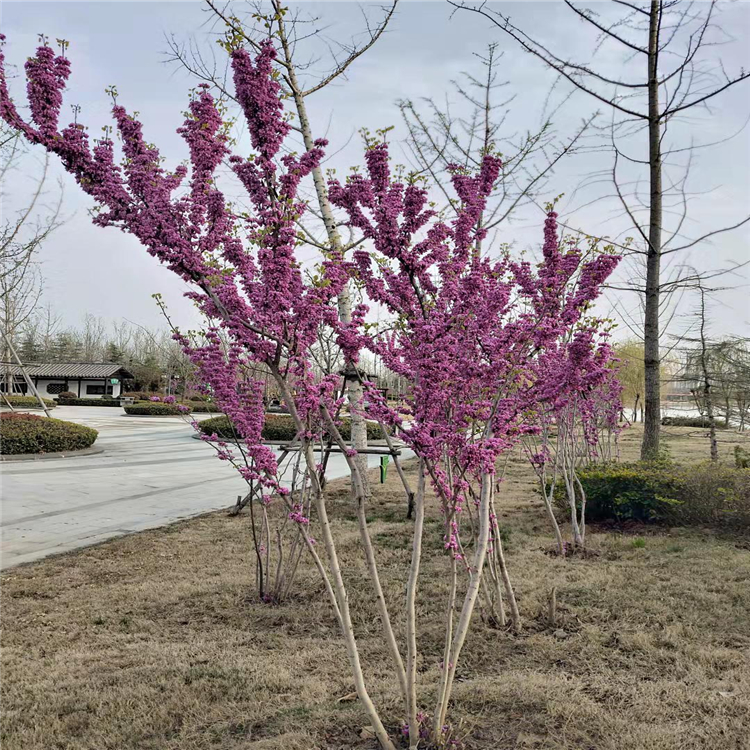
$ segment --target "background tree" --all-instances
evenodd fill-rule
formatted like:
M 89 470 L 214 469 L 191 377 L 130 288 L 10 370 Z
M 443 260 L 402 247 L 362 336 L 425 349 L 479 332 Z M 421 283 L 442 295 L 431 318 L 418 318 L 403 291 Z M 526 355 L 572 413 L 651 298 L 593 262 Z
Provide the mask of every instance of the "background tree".
M 558 74 L 562 79 L 606 107 L 612 118 L 605 137 L 614 158 L 609 173 L 616 196 L 636 235 L 636 244 L 631 251 L 643 266 L 643 283 L 625 285 L 624 289 L 638 292 L 643 298 L 645 405 L 642 459 L 658 456 L 661 415 L 660 369 L 663 297 L 698 280 L 680 273 L 666 281 L 661 273 L 668 256 L 689 250 L 716 233 L 739 227 L 750 218 L 740 216 L 734 225 L 713 229 L 696 237 L 685 236 L 688 203 L 685 186 L 694 147 L 690 140 L 675 142 L 671 135 L 679 118 L 704 110 L 724 91 L 748 79 L 748 71 L 728 75 L 719 61 L 707 57 L 721 40 L 722 32 L 716 22 L 716 1 L 698 4 L 683 0 L 651 0 L 647 2 L 614 1 L 618 13 L 584 8 L 567 0 L 564 4 L 586 25 L 576 50 L 616 49 L 626 69 L 633 60 L 642 63 L 643 76 L 632 79 L 612 73 L 607 66 L 593 67 L 588 59 L 559 53 L 511 22 L 510 18 L 486 3 L 470 3 L 463 0 L 448 0 L 453 7 L 482 15 L 524 49 Z M 646 169 L 648 190 L 641 193 L 636 179 L 622 185 L 619 169 L 624 161 L 634 170 Z M 670 193 L 677 196 L 676 206 L 664 198 Z M 676 159 L 680 176 L 669 173 Z M 586 30 L 594 35 L 593 43 L 584 36 Z
M 713 348 L 708 337 L 707 295 L 708 291 L 699 283 L 696 288 L 698 295 L 698 302 L 694 315 L 697 325 L 697 332 L 695 336 L 683 335 L 679 341 L 684 347 L 686 365 L 683 376 L 695 385 L 692 391 L 702 415 L 704 412 L 709 431 L 710 457 L 712 461 L 718 461 L 719 456 L 716 435 L 717 424 L 714 405 Z
M 623 388 L 622 395 L 623 405 L 631 408 L 630 422 L 638 421 L 639 408 L 642 418 L 643 408 L 642 402 L 645 386 L 644 363 L 644 350 L 643 343 L 635 339 L 630 339 L 614 346 L 614 355 L 619 361 L 617 365 L 617 376 Z
M 2 361 L 7 364 L 13 361 L 8 342 L 15 342 L 15 348 L 19 349 L 21 332 L 33 315 L 41 299 L 42 283 L 36 253 L 43 243 L 60 224 L 60 211 L 62 200 L 62 189 L 58 188 L 57 197 L 50 206 L 45 202 L 46 196 L 48 159 L 46 155 L 28 190 L 24 188 L 18 170 L 20 159 L 26 152 L 26 145 L 20 134 L 3 122 L 0 126 L 0 196 L 5 208 L 0 226 L 0 324 L 9 341 L 3 338 Z M 8 365 L 3 372 L 5 392 L 13 392 L 13 379 Z M 12 205 L 8 190 L 11 178 L 14 184 L 13 197 L 23 204 L 14 211 L 6 207 Z
M 308 113 L 307 99 L 327 86 L 344 79 L 352 64 L 378 41 L 393 18 L 399 0 L 394 0 L 383 8 L 379 20 L 374 23 L 365 15 L 364 33 L 346 44 L 330 40 L 322 42 L 320 21 L 296 11 L 292 12 L 278 0 L 270 0 L 269 4 L 258 2 L 247 2 L 243 13 L 236 13 L 233 4 L 205 0 L 207 8 L 228 49 L 241 44 L 258 53 L 261 41 L 270 38 L 277 52 L 274 63 L 284 98 L 290 101 L 294 115 L 292 132 L 296 134 L 305 152 L 313 149 L 318 134 Z M 336 256 L 343 255 L 355 247 L 355 243 L 345 241 L 341 235 L 342 222 L 336 219 L 323 169 L 318 164 L 311 172 L 314 192 L 308 203 L 308 214 L 316 218 L 318 226 L 303 222 L 299 224 L 301 239 L 313 247 Z M 172 37 L 169 44 L 172 57 L 194 75 L 218 89 L 225 101 L 236 102 L 236 96 L 228 84 L 228 68 L 217 63 L 213 50 L 207 54 L 192 41 L 184 44 Z M 367 427 L 362 415 L 363 387 L 355 362 L 345 361 L 346 387 L 350 406 L 352 445 L 359 450 L 367 448 Z M 351 287 L 347 285 L 338 298 L 339 317 L 345 324 L 351 323 L 353 308 Z M 316 41 L 323 43 L 330 58 L 329 68 L 322 74 L 317 73 L 322 67 Z M 362 477 L 367 485 L 367 458 L 361 457 L 357 459 Z
M 125 360 L 125 354 L 114 341 L 109 341 L 106 346 L 104 356 L 105 362 L 120 363 Z
M 554 129 L 553 119 L 555 112 L 544 114 L 537 130 L 523 133 L 509 132 L 508 117 L 515 95 L 509 91 L 510 81 L 498 79 L 503 56 L 496 44 L 490 44 L 485 55 L 475 54 L 481 67 L 477 73 L 465 72 L 451 86 L 458 102 L 452 102 L 447 94 L 445 103 L 439 104 L 433 99 L 425 99 L 420 104 L 408 99 L 398 104 L 408 132 L 407 145 L 418 174 L 429 175 L 449 211 L 455 212 L 459 204 L 450 192 L 451 170 L 457 165 L 466 170 L 478 169 L 485 154 L 494 153 L 501 159 L 502 165 L 498 181 L 488 199 L 482 222 L 490 234 L 528 204 L 537 203 L 556 167 L 563 158 L 575 154 L 593 119 L 587 118 L 573 135 L 560 140 Z

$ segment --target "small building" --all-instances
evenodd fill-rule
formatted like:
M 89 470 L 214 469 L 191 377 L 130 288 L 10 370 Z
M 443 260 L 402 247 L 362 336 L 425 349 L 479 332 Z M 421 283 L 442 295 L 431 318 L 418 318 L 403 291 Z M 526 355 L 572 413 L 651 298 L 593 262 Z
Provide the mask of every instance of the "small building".
M 23 367 L 42 397 L 56 398 L 62 392 L 73 392 L 80 398 L 101 398 L 105 396 L 118 397 L 122 391 L 122 382 L 133 378 L 133 374 L 117 363 L 55 363 L 53 364 L 28 364 Z M 3 392 L 10 392 L 5 383 L 6 377 L 12 378 L 12 392 L 27 394 L 28 388 L 20 367 L 13 364 L 0 364 L 0 382 Z

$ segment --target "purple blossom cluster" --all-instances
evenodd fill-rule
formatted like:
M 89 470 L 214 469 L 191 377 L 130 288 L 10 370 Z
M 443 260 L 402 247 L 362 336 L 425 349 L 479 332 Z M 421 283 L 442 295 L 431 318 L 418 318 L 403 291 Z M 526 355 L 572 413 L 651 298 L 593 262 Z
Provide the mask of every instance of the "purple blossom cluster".
M 290 127 L 284 117 L 280 86 L 273 76 L 274 47 L 266 40 L 254 58 L 244 49 L 236 49 L 230 57 L 236 96 L 245 116 L 254 152 L 248 159 L 231 152 L 225 124 L 213 95 L 202 85 L 192 100 L 180 132 L 189 149 L 189 163 L 167 172 L 158 149 L 146 141 L 141 123 L 122 106 L 115 104 L 111 110 L 122 149 L 119 162 L 114 141 L 108 134 L 92 144 L 84 126 L 76 122 L 60 129 L 59 120 L 70 62 L 44 44 L 26 64 L 27 91 L 32 122 L 24 122 L 9 95 L 2 51 L 0 55 L 0 116 L 34 143 L 59 156 L 64 166 L 96 204 L 95 224 L 104 227 L 114 226 L 137 237 L 147 250 L 193 287 L 187 295 L 214 325 L 205 332 L 199 344 L 176 331 L 175 336 L 198 370 L 200 382 L 211 391 L 219 408 L 229 416 L 244 443 L 250 466 L 241 468 L 244 477 L 280 491 L 274 453 L 260 442 L 264 415 L 261 384 L 251 376 L 249 366 L 259 363 L 293 382 L 298 411 L 313 431 L 319 428 L 319 400 L 331 400 L 332 384 L 315 382 L 308 352 L 321 325 L 339 325 L 334 301 L 349 277 L 347 264 L 331 252 L 322 264 L 318 281 L 307 282 L 296 255 L 297 238 L 296 223 L 307 208 L 298 196 L 299 182 L 321 162 L 325 140 L 299 156 L 280 153 Z M 246 191 L 253 211 L 238 212 L 218 187 L 220 165 L 226 162 Z
M 414 180 L 405 182 L 392 175 L 387 144 L 377 145 L 365 152 L 366 174 L 354 173 L 345 183 L 334 180 L 330 186 L 331 199 L 348 213 L 350 223 L 370 241 L 372 248 L 355 252 L 356 273 L 371 300 L 384 306 L 398 322 L 388 334 L 369 334 L 364 327 L 346 329 L 339 342 L 354 352 L 365 348 L 379 355 L 388 367 L 409 381 L 411 389 L 401 409 L 409 415 L 408 425 L 382 400 L 374 387 L 368 388 L 369 412 L 386 424 L 398 426 L 405 442 L 430 464 L 432 481 L 443 500 L 446 517 L 445 548 L 457 559 L 461 559 L 458 522 L 473 481 L 494 473 L 497 458 L 537 425 L 531 417 L 545 402 L 560 406 L 573 399 L 582 401 L 611 374 L 610 353 L 600 320 L 584 316 L 619 259 L 605 253 L 586 258 L 578 249 L 559 240 L 555 212 L 547 214 L 541 263 L 513 262 L 506 255 L 494 260 L 482 255 L 482 214 L 501 167 L 499 160 L 488 155 L 474 176 L 455 169 L 452 182 L 458 201 L 455 220 L 446 223 L 429 205 L 427 189 Z

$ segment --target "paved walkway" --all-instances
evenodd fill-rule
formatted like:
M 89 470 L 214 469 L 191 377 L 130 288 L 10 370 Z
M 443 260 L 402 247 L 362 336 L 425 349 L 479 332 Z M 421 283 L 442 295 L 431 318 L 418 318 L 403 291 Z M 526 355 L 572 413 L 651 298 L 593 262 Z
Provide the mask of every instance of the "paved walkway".
M 0 567 L 6 568 L 53 554 L 89 545 L 117 536 L 159 526 L 209 511 L 229 507 L 247 486 L 230 465 L 217 459 L 213 448 L 193 438 L 194 430 L 180 418 L 127 417 L 120 409 L 107 407 L 59 407 L 54 412 L 55 417 L 85 424 L 100 431 L 96 446 L 104 449 L 102 454 L 41 461 L 5 462 L 0 463 L 0 484 L 2 499 L 0 506 Z M 329 461 L 330 479 L 348 474 L 344 457 L 333 455 Z M 371 467 L 378 464 L 379 456 L 368 456 Z

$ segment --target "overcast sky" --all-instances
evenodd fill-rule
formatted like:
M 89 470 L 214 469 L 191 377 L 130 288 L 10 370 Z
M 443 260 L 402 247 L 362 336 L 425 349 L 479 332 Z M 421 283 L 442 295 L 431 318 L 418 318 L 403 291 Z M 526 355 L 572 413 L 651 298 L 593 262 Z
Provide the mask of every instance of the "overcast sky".
M 77 103 L 93 137 L 109 122 L 106 87 L 115 83 L 123 106 L 140 112 L 148 139 L 157 144 L 171 166 L 185 158 L 185 145 L 176 133 L 194 80 L 176 64 L 165 62 L 167 34 L 219 52 L 200 2 L 6 2 L 2 3 L 2 28 L 8 38 L 6 52 L 9 63 L 20 67 L 37 44 L 38 34 L 67 39 L 73 70 L 64 106 Z M 447 3 L 403 1 L 386 35 L 352 67 L 348 78 L 309 99 L 315 134 L 325 133 L 331 143 L 329 165 L 342 170 L 361 161 L 362 147 L 357 130 L 396 126 L 390 137 L 398 160 L 407 162 L 408 152 L 399 144 L 404 135 L 396 100 L 444 97 L 462 70 L 481 72 L 475 56 L 494 41 L 505 54 L 500 69 L 515 97 L 506 126 L 509 134 L 536 130 L 546 107 L 561 102 L 568 92 L 561 85 L 547 98 L 554 76 L 484 19 L 467 11 L 453 14 Z M 65 325 L 75 325 L 88 313 L 113 321 L 124 318 L 151 327 L 160 323 L 151 295 L 161 292 L 180 325 L 196 321 L 182 295 L 186 287 L 131 239 L 114 228 L 102 229 L 92 226 L 87 212 L 91 203 L 55 164 L 51 173 L 63 183 L 66 223 L 47 242 L 40 255 L 45 283 L 44 300 L 63 317 Z M 730 142 L 696 153 L 688 190 L 701 194 L 693 203 L 684 233 L 692 238 L 744 218 L 750 193 L 750 148 L 746 130 Z M 585 175 L 611 166 L 610 155 L 591 151 L 563 162 L 548 186 L 548 199 L 565 192 L 561 207 L 572 224 L 593 234 L 632 234 L 613 203 L 586 205 L 595 195 L 612 191 L 606 183 L 574 192 Z M 578 55 L 591 48 L 591 37 L 563 2 L 496 3 L 520 25 L 562 54 Z M 750 83 L 746 82 L 715 101 L 715 106 L 674 129 L 670 135 L 683 145 L 719 140 L 741 129 L 750 114 Z M 748 276 L 745 269 L 716 283 L 736 287 L 716 295 L 711 310 L 713 334 L 749 334 Z M 720 55 L 730 75 L 750 66 L 750 3 L 727 3 L 719 20 L 734 39 L 708 52 L 713 59 Z M 702 270 L 749 260 L 750 234 L 747 226 L 696 246 L 686 261 Z M 336 3 L 303 3 L 303 9 L 324 19 L 327 37 L 346 41 L 362 30 L 362 9 L 377 18 L 379 5 Z M 498 241 L 514 243 L 518 250 L 534 246 L 541 237 L 542 212 L 531 207 L 501 231 Z M 580 92 L 567 100 L 555 118 L 555 131 L 564 139 L 601 105 Z M 3 191 L 5 213 L 18 207 L 41 155 L 36 152 L 22 163 L 25 174 L 16 173 Z M 643 77 L 642 60 L 623 61 L 602 49 L 595 60 L 606 69 L 633 79 Z M 618 311 L 637 315 L 637 299 L 626 296 L 618 299 Z M 20 78 L 11 86 L 17 101 L 25 103 Z M 679 310 L 684 324 L 692 304 L 688 295 Z M 600 1 L 592 5 L 606 14 L 611 9 Z M 632 144 L 636 151 L 645 143 L 636 139 Z M 57 187 L 51 182 L 49 201 Z

